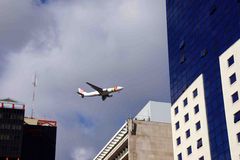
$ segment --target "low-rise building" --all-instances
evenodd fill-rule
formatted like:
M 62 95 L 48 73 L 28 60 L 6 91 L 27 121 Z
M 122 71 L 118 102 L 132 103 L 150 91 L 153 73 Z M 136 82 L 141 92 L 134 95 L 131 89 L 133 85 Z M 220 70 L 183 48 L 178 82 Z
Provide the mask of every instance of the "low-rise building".
M 170 120 L 170 104 L 166 103 L 156 102 L 150 101 L 137 115 L 134 119 L 128 119 L 127 121 L 117 132 L 105 146 L 98 154 L 93 160 L 157 160 L 173 160 L 172 136 Z

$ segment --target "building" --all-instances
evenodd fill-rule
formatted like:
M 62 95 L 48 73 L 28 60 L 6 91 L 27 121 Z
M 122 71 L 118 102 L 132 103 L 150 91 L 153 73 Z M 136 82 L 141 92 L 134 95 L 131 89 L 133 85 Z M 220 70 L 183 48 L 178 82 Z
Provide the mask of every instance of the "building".
M 0 100 L 0 159 L 3 160 L 19 160 L 21 156 L 22 137 L 23 133 L 23 123 L 25 107 L 24 105 L 18 102 L 8 98 L 9 99 L 4 99 Z
M 230 151 L 233 160 L 234 159 L 240 159 L 240 106 L 239 98 L 240 86 L 240 40 L 239 40 L 228 49 L 219 57 L 221 74 L 222 86 L 224 101 L 225 113 L 227 121 L 228 135 Z
M 97 155 L 93 160 L 157 160 L 173 160 L 173 156 L 171 127 L 170 121 L 170 104 L 150 101 L 139 113 L 134 119 L 130 119 L 122 126 L 105 146 Z
M 24 120 L 24 124 L 23 137 L 22 147 L 21 158 L 24 160 L 55 160 L 56 142 L 56 136 L 57 126 L 56 121 L 44 120 L 37 119 L 33 118 L 26 118 L 25 116 Z
M 210 1 L 206 0 L 196 1 L 186 1 L 166 0 L 167 16 L 168 40 L 171 96 L 171 101 L 172 105 L 171 109 L 174 156 L 175 160 L 189 159 L 204 160 L 240 160 L 240 155 L 239 128 L 240 124 L 239 119 L 239 103 L 238 98 L 239 84 L 237 81 L 240 77 L 237 68 L 240 62 L 238 56 L 240 50 L 239 46 L 240 30 L 240 1 L 236 0 L 216 0 Z
M 0 160 L 55 160 L 56 140 L 56 134 L 57 128 L 56 121 L 44 120 L 37 119 L 33 118 L 24 118 L 25 105 L 9 98 L 0 100 Z

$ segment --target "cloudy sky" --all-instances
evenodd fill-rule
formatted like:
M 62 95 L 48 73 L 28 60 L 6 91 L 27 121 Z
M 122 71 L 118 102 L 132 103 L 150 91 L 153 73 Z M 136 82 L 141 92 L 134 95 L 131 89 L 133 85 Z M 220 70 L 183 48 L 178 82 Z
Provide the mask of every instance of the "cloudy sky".
M 93 158 L 124 122 L 127 118 L 132 117 L 150 100 L 162 101 L 166 102 L 170 101 L 169 94 L 169 80 L 168 69 L 165 1 L 160 0 L 37 0 L 0 0 L 0 98 L 10 97 L 23 102 L 27 105 L 26 115 L 30 116 L 34 72 L 38 74 L 38 82 L 34 112 L 36 117 L 58 120 L 58 127 L 56 160 L 88 160 Z M 100 97 L 83 99 L 76 94 L 77 88 L 81 87 L 88 91 L 93 90 L 84 83 L 88 81 L 103 87 L 109 87 L 120 85 L 125 87 L 123 91 L 104 101 Z

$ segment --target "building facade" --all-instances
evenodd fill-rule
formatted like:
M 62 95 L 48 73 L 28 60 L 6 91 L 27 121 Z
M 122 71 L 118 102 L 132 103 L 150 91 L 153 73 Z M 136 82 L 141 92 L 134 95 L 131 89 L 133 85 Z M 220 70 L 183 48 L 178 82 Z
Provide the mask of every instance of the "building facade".
M 164 121 L 170 121 L 170 104 L 155 102 L 151 101 L 144 107 L 134 119 L 130 119 L 122 126 L 105 146 L 98 154 L 93 160 L 157 160 L 173 160 L 172 138 L 171 129 L 171 124 Z M 161 119 L 161 113 L 161 107 L 164 111 L 168 110 Z
M 24 118 L 25 105 L 18 102 L 14 100 L 8 98 L 0 100 L 0 160 L 55 160 L 56 140 L 56 136 L 57 128 L 56 121 L 44 120 L 37 119 L 33 118 Z
M 25 107 L 23 104 L 20 104 L 16 101 L 9 99 L 2 99 L 4 100 L 0 100 L 0 159 L 3 160 L 20 160 L 21 154 L 22 141 L 23 131 L 23 123 Z
M 232 106 L 233 101 L 229 104 L 226 100 L 232 97 L 238 97 L 236 87 L 234 94 L 230 90 L 229 83 L 225 82 L 230 78 L 225 73 L 220 71 L 222 67 L 220 63 L 222 55 L 240 38 L 240 1 L 236 0 L 216 0 L 210 1 L 206 0 L 198 1 L 183 1 L 167 0 L 167 17 L 168 37 L 169 59 L 170 76 L 171 98 L 172 105 L 171 110 L 171 115 L 173 124 L 172 129 L 173 132 L 174 154 L 175 159 L 190 159 L 190 157 L 201 160 L 205 159 L 220 160 L 239 160 L 239 156 L 232 152 L 232 143 L 234 143 L 234 150 L 240 150 L 238 139 L 238 130 L 231 131 L 231 127 L 235 120 L 231 117 L 238 117 L 239 108 L 234 110 L 228 108 Z M 200 129 L 194 132 L 194 137 L 191 130 L 196 130 L 196 118 L 200 123 Z M 198 154 L 209 147 L 209 153 L 202 155 Z M 197 133 L 204 131 L 201 137 L 196 138 Z M 234 135 L 234 142 L 231 141 L 230 135 Z M 194 99 L 192 94 L 196 94 L 201 93 Z M 227 77 L 223 83 L 220 77 Z M 223 90 L 225 84 L 229 87 Z M 189 134 L 188 128 L 190 131 L 190 137 L 186 138 Z M 195 109 L 199 111 L 195 115 Z M 240 63 L 239 61 L 234 63 Z
M 228 136 L 231 156 L 233 160 L 239 160 L 240 158 L 240 104 L 239 100 L 240 86 L 240 40 L 239 40 L 235 43 L 228 49 L 219 57 L 221 74 L 222 86 L 224 100 L 225 114 L 227 120 Z
M 44 120 L 37 119 L 33 118 L 26 118 L 25 116 L 24 121 L 23 140 L 22 145 L 21 158 L 24 160 L 55 160 L 56 144 L 56 138 L 57 126 L 56 121 Z

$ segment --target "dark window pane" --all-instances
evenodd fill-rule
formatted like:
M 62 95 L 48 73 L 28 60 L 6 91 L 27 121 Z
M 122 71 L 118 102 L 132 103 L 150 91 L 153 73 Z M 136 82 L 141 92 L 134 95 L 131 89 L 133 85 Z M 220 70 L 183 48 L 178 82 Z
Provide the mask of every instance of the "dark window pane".
M 190 130 L 189 128 L 186 132 L 186 138 L 189 138 L 190 136 Z
M 189 119 L 189 114 L 188 113 L 184 116 L 185 121 L 186 123 Z
M 240 131 L 237 135 L 237 138 L 239 144 L 240 142 Z
M 179 110 L 178 111 L 178 106 L 173 110 L 175 111 L 175 115 L 178 114 Z
M 193 97 L 195 98 L 198 94 L 198 90 L 196 88 L 193 92 Z
M 192 153 L 192 149 L 190 145 L 187 149 L 187 154 L 190 155 Z
M 200 160 L 204 160 L 204 156 L 203 156 L 198 159 Z
M 178 137 L 176 141 L 177 141 L 177 145 L 180 145 L 181 143 L 181 137 Z
M 232 55 L 228 60 L 228 66 L 231 66 L 234 62 L 234 56 Z
M 183 104 L 185 107 L 188 103 L 188 101 L 186 97 L 183 102 Z
M 194 112 L 196 115 L 199 111 L 199 105 L 196 105 L 194 108 Z
M 180 126 L 179 122 L 176 122 L 175 127 L 177 131 L 180 127 Z
M 233 74 L 229 77 L 230 81 L 230 84 L 233 84 L 236 80 L 236 74 L 235 73 Z
M 182 160 L 182 154 L 180 152 L 178 155 L 178 160 Z
M 232 93 L 232 102 L 234 103 L 239 99 L 237 90 L 233 95 Z
M 240 121 L 240 111 L 239 111 L 235 113 L 234 116 L 234 123 L 236 123 Z
M 199 120 L 196 124 L 196 130 L 199 130 L 201 128 L 201 124 Z
M 202 138 L 201 138 L 197 140 L 197 147 L 199 150 L 200 146 L 201 148 L 203 144 L 202 143 Z

